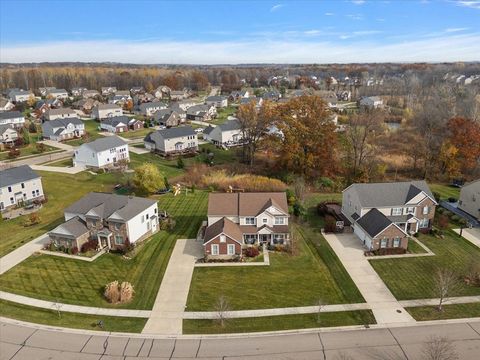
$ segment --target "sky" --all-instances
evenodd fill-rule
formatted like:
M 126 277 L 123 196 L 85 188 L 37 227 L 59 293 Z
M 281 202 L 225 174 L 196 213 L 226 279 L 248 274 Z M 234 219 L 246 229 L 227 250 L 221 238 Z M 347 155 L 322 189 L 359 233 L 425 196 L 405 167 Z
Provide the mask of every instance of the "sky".
M 0 0 L 0 62 L 47 62 L 65 61 L 158 64 L 316 63 L 480 61 L 480 0 L 436 0 L 384 1 L 380 0 L 292 1 L 128 1 L 44 1 Z

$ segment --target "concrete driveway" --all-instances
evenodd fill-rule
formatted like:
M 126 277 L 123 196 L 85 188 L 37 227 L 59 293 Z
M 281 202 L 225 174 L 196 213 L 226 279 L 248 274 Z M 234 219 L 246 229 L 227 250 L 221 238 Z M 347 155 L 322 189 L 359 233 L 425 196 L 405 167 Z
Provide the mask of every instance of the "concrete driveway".
M 480 228 L 474 228 L 470 229 L 463 229 L 462 233 L 462 237 L 471 242 L 475 245 L 480 248 Z M 453 229 L 456 233 L 460 234 L 460 229 Z
M 150 317 L 141 333 L 147 334 L 182 335 L 183 315 L 186 304 L 195 263 L 196 259 L 203 257 L 203 249 L 202 244 L 194 239 L 178 239 L 171 256 L 158 293 Z
M 49 237 L 47 233 L 42 235 L 31 241 L 11 252 L 1 258 L 0 259 L 0 275 L 6 272 L 18 264 L 22 262 L 30 256 L 37 251 L 41 250 L 45 244 L 49 243 Z
M 411 323 L 415 321 L 406 311 L 395 298 L 372 267 L 367 259 L 364 255 L 364 249 L 358 238 L 353 234 L 324 234 L 324 236 L 339 258 L 366 301 L 370 306 L 378 324 Z

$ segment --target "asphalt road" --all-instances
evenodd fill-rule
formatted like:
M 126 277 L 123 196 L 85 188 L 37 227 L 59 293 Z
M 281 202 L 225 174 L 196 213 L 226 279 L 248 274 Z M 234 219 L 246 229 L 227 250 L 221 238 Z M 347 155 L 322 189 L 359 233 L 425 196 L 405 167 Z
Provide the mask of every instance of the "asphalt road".
M 27 324 L 15 324 L 8 320 L 3 320 L 0 324 L 0 360 L 35 359 L 69 360 L 74 359 L 83 360 L 100 359 L 104 360 L 123 359 L 245 359 L 254 360 L 261 359 L 344 360 L 383 359 L 387 360 L 408 359 L 426 359 L 423 355 L 425 343 L 432 336 L 440 336 L 447 337 L 461 360 L 478 360 L 480 352 L 480 320 L 473 320 L 467 323 L 455 323 L 402 327 L 361 329 L 355 330 L 328 330 L 272 335 L 198 337 L 192 336 L 181 336 L 174 338 L 139 335 L 116 335 L 70 330 L 56 330 L 43 327 L 32 327 Z

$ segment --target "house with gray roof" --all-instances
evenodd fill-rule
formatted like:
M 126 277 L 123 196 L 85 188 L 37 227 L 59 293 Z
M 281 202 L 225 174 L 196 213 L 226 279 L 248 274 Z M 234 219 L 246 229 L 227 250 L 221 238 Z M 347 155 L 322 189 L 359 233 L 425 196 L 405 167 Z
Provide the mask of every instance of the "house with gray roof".
M 68 92 L 64 89 L 50 89 L 52 90 L 48 90 L 46 96 L 48 98 L 54 98 L 64 100 L 68 98 L 69 97 Z
M 0 112 L 0 125 L 8 125 L 12 126 L 16 128 L 20 128 L 24 126 L 25 122 L 25 118 L 24 118 L 23 114 L 18 111 L 8 111 L 6 112 Z
M 123 115 L 123 111 L 121 107 L 117 105 L 113 104 L 98 104 L 98 105 L 94 107 L 92 111 L 92 115 L 94 118 L 99 120 L 104 119 L 111 117 L 117 116 L 121 116 Z
M 6 145 L 13 145 L 18 138 L 19 138 L 19 134 L 18 133 L 12 125 L 8 124 L 2 124 L 4 125 L 0 125 L 0 149 L 4 147 Z
M 228 97 L 226 96 L 210 96 L 206 98 L 205 103 L 205 104 L 210 105 L 212 105 L 218 108 L 228 107 Z
M 370 108 L 379 108 L 383 106 L 383 101 L 380 97 L 376 96 L 373 96 L 369 97 L 364 97 L 359 101 L 360 106 Z
M 352 224 L 354 232 L 359 238 L 368 250 L 376 250 L 390 248 L 400 248 L 407 249 L 408 237 L 420 231 L 424 232 L 429 231 L 432 225 L 437 203 L 426 182 L 422 181 L 417 181 L 386 183 L 354 183 L 343 191 L 342 212 Z
M 158 231 L 159 227 L 157 201 L 145 198 L 97 192 L 91 192 L 65 209 L 64 214 L 65 222 L 49 232 L 50 241 L 56 246 L 73 249 L 75 248 L 80 251 L 83 245 L 90 240 L 96 241 L 98 250 L 106 248 L 110 250 L 119 250 L 131 244 L 135 244 L 149 237 Z
M 232 120 L 228 120 L 224 123 L 213 127 L 209 126 L 203 133 L 205 138 L 203 139 L 211 142 L 216 145 L 225 146 L 229 147 L 234 146 L 240 145 L 243 136 L 242 127 L 238 119 L 234 119 Z
M 77 117 L 76 111 L 70 108 L 61 108 L 55 109 L 51 108 L 46 111 L 44 115 L 45 119 L 50 121 L 53 120 L 63 118 L 70 118 Z
M 0 112 L 3 112 L 12 110 L 15 106 L 9 99 L 1 98 L 0 99 Z
M 216 111 L 216 107 L 212 105 L 202 104 L 198 105 L 195 105 L 188 108 L 186 112 L 186 120 L 203 121 L 208 121 L 215 117 L 217 113 Z
M 29 97 L 34 97 L 34 95 L 31 91 L 19 90 L 13 90 L 8 93 L 8 97 L 11 101 L 15 103 L 18 102 L 25 102 L 29 100 L 31 98 Z
M 106 136 L 98 139 L 92 142 L 82 144 L 82 145 L 75 150 L 73 160 L 74 166 L 83 166 L 89 168 L 109 168 L 118 166 L 120 161 L 130 161 L 128 144 L 123 140 L 117 136 Z
M 57 141 L 62 141 L 82 137 L 85 133 L 85 127 L 83 122 L 77 117 L 73 117 L 71 118 L 60 118 L 42 123 L 42 127 L 43 137 L 50 140 Z
M 155 101 L 157 102 L 153 102 L 141 103 L 138 107 L 138 112 L 143 115 L 148 116 L 153 116 L 154 113 L 159 110 L 167 108 L 167 104 L 165 102 L 159 101 Z
M 180 127 L 175 127 L 167 129 L 154 131 L 146 136 L 144 140 L 145 148 L 153 152 L 157 152 L 164 155 L 170 155 L 194 152 L 198 150 L 198 142 L 197 135 L 191 126 L 182 126 Z
M 111 133 L 120 133 L 127 132 L 129 129 L 129 124 L 130 118 L 126 116 L 114 116 L 116 117 L 111 117 L 104 120 L 100 122 L 100 127 L 101 129 Z
M 476 180 L 462 186 L 460 193 L 458 204 L 458 209 L 459 209 L 468 214 L 480 222 L 480 179 Z
M 0 211 L 2 212 L 21 205 L 25 205 L 44 200 L 44 194 L 42 184 L 41 177 L 27 165 L 24 165 L 16 167 L 9 168 L 0 171 Z
M 159 125 L 165 126 L 168 127 L 173 127 L 178 126 L 186 121 L 185 120 L 185 119 L 181 117 L 181 115 L 176 111 L 170 108 L 165 108 L 167 109 L 162 109 L 155 112 L 154 115 L 154 121 Z

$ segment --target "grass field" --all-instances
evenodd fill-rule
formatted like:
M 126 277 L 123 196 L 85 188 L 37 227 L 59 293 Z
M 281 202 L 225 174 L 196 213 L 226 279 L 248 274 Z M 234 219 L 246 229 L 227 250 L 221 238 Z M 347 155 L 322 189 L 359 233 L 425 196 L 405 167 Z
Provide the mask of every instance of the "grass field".
M 147 242 L 133 259 L 127 260 L 117 254 L 104 254 L 92 263 L 45 255 L 36 255 L 32 256 L 0 277 L 0 286 L 2 290 L 36 298 L 73 304 L 101 307 L 114 307 L 104 300 L 102 294 L 104 285 L 114 280 L 131 282 L 135 289 L 134 299 L 131 303 L 121 306 L 127 308 L 148 309 L 152 307 L 172 250 L 178 238 L 190 238 L 195 237 L 201 222 L 206 214 L 207 192 L 198 191 L 193 194 L 174 196 L 170 194 L 159 196 L 159 209 L 165 210 L 175 218 L 176 226 L 172 232 L 160 232 Z
M 177 167 L 177 160 L 168 160 L 158 155 L 152 153 L 140 154 L 136 154 L 130 151 L 130 161 L 129 168 L 134 169 L 146 163 L 152 164 L 156 165 L 162 174 L 168 178 L 177 176 L 183 174 L 184 170 Z
M 375 260 L 370 262 L 372 266 L 377 272 L 396 298 L 402 300 L 439 297 L 434 290 L 434 275 L 438 268 L 448 268 L 452 269 L 461 277 L 467 273 L 469 266 L 475 261 L 480 262 L 480 249 L 471 243 L 460 237 L 452 231 L 447 231 L 443 240 L 430 235 L 420 235 L 419 239 L 437 255 L 435 256 L 414 258 L 392 259 L 383 259 Z M 463 284 L 457 292 L 450 294 L 452 296 L 480 295 L 480 288 Z
M 90 142 L 102 137 L 104 136 L 100 134 L 99 128 L 98 130 L 99 124 L 97 121 L 92 119 L 93 120 L 82 120 L 85 126 L 85 130 L 88 134 L 88 138 L 86 140 L 79 138 L 81 139 L 77 139 L 66 141 L 65 143 L 72 146 L 77 146 L 81 145 L 86 142 Z
M 217 111 L 217 117 L 211 121 L 210 122 L 210 123 L 220 125 L 218 124 L 222 124 L 227 120 L 228 116 L 233 116 L 236 112 L 238 107 L 230 105 L 224 108 L 218 108 Z
M 317 314 L 288 315 L 265 317 L 229 319 L 223 328 L 214 320 L 183 320 L 183 334 L 204 334 L 227 333 L 238 333 L 285 330 L 339 326 L 375 324 L 375 319 L 371 310 L 363 310 L 361 311 L 353 311 L 334 313 L 321 313 L 319 317 Z
M 449 304 L 443 306 L 443 311 L 439 312 L 436 306 L 430 306 L 416 307 L 404 308 L 418 321 L 440 320 L 449 319 L 467 318 L 476 317 L 480 317 L 480 303 L 471 303 L 467 304 Z
M 46 172 L 38 172 L 42 177 L 42 182 L 45 194 L 47 194 L 48 201 L 39 212 L 41 220 L 39 224 L 28 227 L 24 227 L 25 216 L 6 221 L 0 222 L 0 233 L 2 234 L 0 244 L 0 256 L 3 256 L 17 247 L 52 229 L 58 225 L 63 221 L 63 209 L 90 191 L 111 191 L 117 180 L 115 174 L 103 174 L 95 176 L 85 172 L 74 175 Z
M 44 165 L 58 167 L 71 167 L 73 166 L 73 162 L 72 158 L 67 158 L 65 159 L 64 159 L 52 162 L 48 162 L 41 165 Z
M 143 139 L 146 135 L 156 130 L 152 128 L 142 128 L 144 129 L 139 129 L 134 131 L 130 130 L 127 132 L 125 132 L 118 135 L 120 136 L 127 139 L 134 139 L 139 138 Z
M 0 316 L 30 322 L 48 325 L 81 329 L 117 332 L 127 332 L 140 333 L 145 325 L 147 318 L 142 318 L 114 317 L 109 316 L 78 314 L 79 313 L 59 312 L 53 310 L 37 308 L 14 303 L 3 300 L 0 300 Z M 103 329 L 98 326 L 99 321 L 103 321 Z
M 429 184 L 430 188 L 432 192 L 437 192 L 442 200 L 445 200 L 451 197 L 458 199 L 459 197 L 460 190 L 459 188 L 448 185 L 440 184 Z
M 0 152 L 0 161 L 7 160 L 15 160 L 20 158 L 21 157 L 36 155 L 38 156 L 47 154 L 47 153 L 56 151 L 59 152 L 63 150 L 46 145 L 45 146 L 45 151 L 41 153 L 37 151 L 36 146 L 36 144 L 32 142 L 32 143 L 22 147 L 19 147 L 18 150 L 20 150 L 20 154 L 17 158 L 11 159 L 8 156 L 9 151 L 4 151 Z

